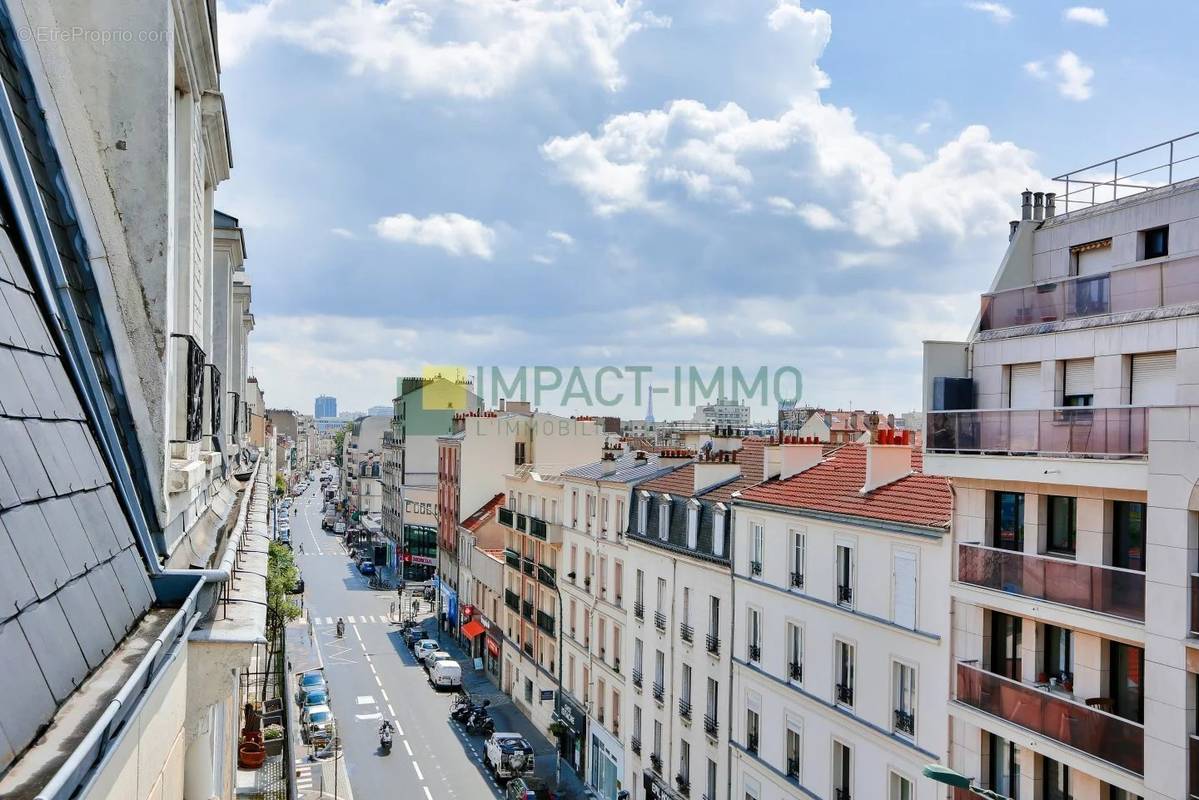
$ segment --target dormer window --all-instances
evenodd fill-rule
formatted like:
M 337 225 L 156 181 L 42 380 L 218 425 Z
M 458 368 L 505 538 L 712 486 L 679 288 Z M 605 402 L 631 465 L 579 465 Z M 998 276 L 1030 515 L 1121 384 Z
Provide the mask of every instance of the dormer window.
M 712 548 L 713 554 L 719 557 L 723 557 L 725 548 L 725 535 L 727 508 L 723 503 L 717 503 L 713 510 L 713 533 Z
M 672 497 L 667 494 L 663 494 L 660 502 L 658 520 L 658 536 L 660 540 L 665 541 L 669 540 L 670 516 Z
M 697 548 L 700 505 L 698 501 L 691 499 L 688 504 L 687 533 L 687 547 L 693 550 Z
M 637 530 L 638 534 L 644 536 L 647 532 L 648 510 L 649 510 L 650 496 L 647 492 L 641 492 L 639 498 L 638 509 Z

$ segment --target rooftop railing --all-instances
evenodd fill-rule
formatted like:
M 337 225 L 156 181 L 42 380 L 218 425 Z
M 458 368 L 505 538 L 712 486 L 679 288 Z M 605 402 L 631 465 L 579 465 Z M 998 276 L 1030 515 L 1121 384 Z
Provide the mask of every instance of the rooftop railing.
M 1143 774 L 1144 746 L 1144 728 L 1140 724 L 1086 705 L 1075 700 L 986 671 L 970 663 L 958 662 L 957 667 L 957 701 L 1088 754 L 1106 762 L 1139 775 Z
M 958 578 L 959 582 L 1092 611 L 1138 622 L 1144 622 L 1145 598 L 1145 572 L 1109 566 L 1086 564 L 1051 556 L 1037 555 L 961 542 L 958 551 Z
M 1061 321 L 1098 315 L 1160 308 L 1199 301 L 1199 255 L 1114 270 L 1106 274 L 1066 277 L 1053 281 L 982 295 L 982 314 L 980 330 L 993 330 L 1016 326 Z
M 1199 175 L 1199 130 L 1058 176 L 1052 179 L 1062 185 L 1063 191 L 1057 195 L 1066 213 L 1079 210 L 1173 184 Z
M 995 455 L 1033 455 L 1063 457 L 1146 458 L 1148 450 L 1148 406 L 1123 406 L 1110 408 L 1078 407 L 1022 410 L 1010 409 L 991 409 L 929 412 L 927 416 L 928 452 L 981 453 Z

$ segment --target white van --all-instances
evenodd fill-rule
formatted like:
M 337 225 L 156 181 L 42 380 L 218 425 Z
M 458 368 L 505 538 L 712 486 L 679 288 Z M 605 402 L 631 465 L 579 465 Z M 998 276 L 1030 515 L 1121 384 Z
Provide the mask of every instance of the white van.
M 451 688 L 460 688 L 462 684 L 462 671 L 458 662 L 450 659 L 438 661 L 431 670 L 429 678 L 430 682 L 436 689 Z

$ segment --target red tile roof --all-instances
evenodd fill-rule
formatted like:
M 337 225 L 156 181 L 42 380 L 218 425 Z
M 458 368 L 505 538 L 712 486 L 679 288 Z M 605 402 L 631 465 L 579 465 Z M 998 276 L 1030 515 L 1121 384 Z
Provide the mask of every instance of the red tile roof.
M 845 445 L 816 466 L 785 480 L 773 479 L 742 491 L 741 499 L 754 502 L 927 527 L 948 528 L 952 510 L 952 495 L 947 478 L 922 474 L 922 453 L 913 449 L 911 464 L 914 474 L 881 487 L 864 495 L 859 492 L 865 481 L 866 446 L 854 443 Z
M 689 463 L 671 472 L 638 485 L 638 489 L 653 492 L 663 492 L 688 497 L 694 493 L 694 487 L 695 483 L 694 476 L 695 467 L 693 463 Z
M 503 493 L 498 493 L 483 506 L 462 522 L 462 527 L 472 532 L 479 528 L 494 514 L 495 510 L 504 504 L 507 496 Z
M 742 448 L 737 459 L 741 466 L 741 476 L 736 480 L 722 485 L 712 489 L 702 495 L 706 501 L 729 503 L 733 492 L 740 491 L 757 484 L 763 480 L 764 474 L 763 453 L 769 439 L 753 437 L 742 439 Z

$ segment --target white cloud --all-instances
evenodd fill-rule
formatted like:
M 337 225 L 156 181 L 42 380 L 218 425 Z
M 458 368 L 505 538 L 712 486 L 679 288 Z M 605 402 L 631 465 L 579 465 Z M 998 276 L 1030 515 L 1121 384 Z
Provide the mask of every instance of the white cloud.
M 780 196 L 771 196 L 766 198 L 766 202 L 776 214 L 801 218 L 810 227 L 816 230 L 836 230 L 845 227 L 844 222 L 823 206 L 813 203 L 808 203 L 798 206 L 788 199 Z
M 1084 101 L 1090 98 L 1094 92 L 1090 82 L 1094 76 L 1094 69 L 1087 65 L 1072 51 L 1066 50 L 1061 53 L 1053 63 L 1052 73 L 1042 60 L 1029 62 L 1024 65 L 1026 73 L 1039 80 L 1056 79 L 1056 87 L 1062 96 L 1077 101 Z
M 704 317 L 682 313 L 675 313 L 667 325 L 669 332 L 677 336 L 702 336 L 708 332 L 708 322 Z
M 354 239 L 358 237 L 351 230 L 341 227 L 335 227 L 329 230 L 333 234 L 341 238 L 348 239 Z
M 377 234 L 384 239 L 430 247 L 437 247 L 454 256 L 468 255 L 489 260 L 494 256 L 495 230 L 478 221 L 457 213 L 435 214 L 422 218 L 403 213 L 382 218 L 372 226 Z
M 547 236 L 551 239 L 567 247 L 574 245 L 575 240 L 570 234 L 562 231 L 551 230 L 547 232 Z
M 1109 20 L 1106 11 L 1102 8 L 1096 7 L 1076 6 L 1066 9 L 1063 13 L 1063 18 L 1067 21 L 1080 23 L 1097 27 L 1107 27 Z
M 916 126 L 915 131 L 918 134 L 924 134 L 931 130 L 932 124 L 931 122 L 926 120 L 921 122 Z
M 219 25 L 223 66 L 233 66 L 260 44 L 275 38 L 309 51 L 346 60 L 351 75 L 375 75 L 397 86 L 404 94 L 432 94 L 471 98 L 489 98 L 512 88 L 525 75 L 541 72 L 587 72 L 608 90 L 620 90 L 625 80 L 616 54 L 629 36 L 646 28 L 668 26 L 669 19 L 640 11 L 640 0 L 582 0 L 566 4 L 551 0 L 460 0 L 450 3 L 439 0 L 269 0 L 234 12 L 221 4 Z
M 788 336 L 793 335 L 795 331 L 792 325 L 784 320 L 772 318 L 760 320 L 757 324 L 758 330 L 763 334 L 769 336 Z
M 968 2 L 965 6 L 969 9 L 990 15 L 994 21 L 1003 24 L 1010 22 L 1014 16 L 1012 10 L 1007 6 L 1001 3 L 995 2 Z

